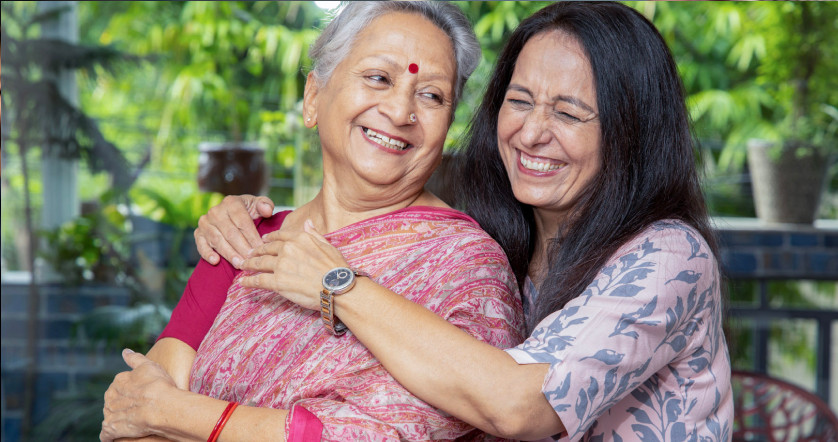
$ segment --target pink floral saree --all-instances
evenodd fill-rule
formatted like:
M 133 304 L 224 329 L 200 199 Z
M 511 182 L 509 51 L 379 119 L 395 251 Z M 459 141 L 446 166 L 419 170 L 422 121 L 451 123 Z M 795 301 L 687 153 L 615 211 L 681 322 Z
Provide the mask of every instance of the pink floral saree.
M 273 292 L 241 288 L 237 277 L 229 289 L 227 299 L 208 334 L 201 344 L 191 374 L 191 390 L 214 397 L 249 405 L 290 410 L 302 406 L 322 421 L 322 440 L 451 440 L 465 435 L 474 436 L 472 427 L 416 398 L 391 377 L 372 354 L 350 333 L 336 338 L 326 331 L 317 311 L 304 310 Z M 516 282 L 501 248 L 467 216 L 454 210 L 424 207 L 413 207 L 365 220 L 326 235 L 352 266 L 369 274 L 376 282 L 429 309 L 475 337 L 500 348 L 508 348 L 522 342 L 523 317 Z M 293 415 L 286 420 L 286 431 L 292 435 Z

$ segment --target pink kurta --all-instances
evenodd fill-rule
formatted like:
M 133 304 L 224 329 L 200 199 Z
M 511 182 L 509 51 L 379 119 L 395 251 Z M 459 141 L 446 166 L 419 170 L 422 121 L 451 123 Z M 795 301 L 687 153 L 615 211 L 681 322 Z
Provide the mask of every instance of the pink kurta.
M 241 288 L 236 276 L 221 311 L 199 349 L 191 375 L 191 391 L 250 405 L 283 409 L 302 406 L 322 420 L 324 440 L 405 440 L 452 439 L 473 431 L 472 427 L 432 407 L 415 397 L 394 380 L 368 350 L 350 332 L 340 337 L 331 336 L 324 327 L 317 311 L 304 310 L 273 292 Z M 501 248 L 468 217 L 455 210 L 418 207 L 398 211 L 354 224 L 327 235 L 328 240 L 339 249 L 351 266 L 367 273 L 378 283 L 431 310 L 475 337 L 498 347 L 507 348 L 521 342 L 522 312 L 514 278 Z
M 725 441 L 731 439 L 733 406 L 730 379 L 731 370 L 727 346 L 722 329 L 722 298 L 716 261 L 703 238 L 692 228 L 679 221 L 662 221 L 654 224 L 622 247 L 601 270 L 599 275 L 581 295 L 541 321 L 526 342 L 506 351 L 520 363 L 549 363 L 550 368 L 541 390 L 567 429 L 566 434 L 556 436 L 563 441 Z M 526 292 L 528 306 L 537 294 L 528 280 Z

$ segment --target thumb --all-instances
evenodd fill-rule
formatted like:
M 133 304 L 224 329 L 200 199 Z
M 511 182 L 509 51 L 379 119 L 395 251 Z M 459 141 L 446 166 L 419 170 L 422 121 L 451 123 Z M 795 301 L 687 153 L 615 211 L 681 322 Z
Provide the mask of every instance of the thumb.
M 331 245 L 331 243 L 322 235 L 318 232 L 314 226 L 312 221 L 309 219 L 307 219 L 304 224 L 304 231 L 312 236 L 319 241 L 326 244 Z
M 122 351 L 122 355 L 123 359 L 130 368 L 134 369 L 148 360 L 145 356 L 130 349 L 127 348 Z

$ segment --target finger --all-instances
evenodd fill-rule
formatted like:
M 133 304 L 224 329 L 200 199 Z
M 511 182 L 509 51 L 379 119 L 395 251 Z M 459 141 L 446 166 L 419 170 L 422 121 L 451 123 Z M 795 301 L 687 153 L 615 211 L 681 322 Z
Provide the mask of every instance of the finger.
M 127 348 L 122 350 L 122 356 L 127 365 L 133 369 L 134 369 L 146 362 L 150 361 L 149 359 L 140 353 L 135 352 L 132 350 Z
M 198 252 L 201 257 L 212 265 L 216 265 L 220 261 L 220 257 L 212 248 L 204 237 L 199 235 L 197 228 L 194 234 L 197 248 Z
M 246 258 L 247 259 L 265 255 L 274 256 L 280 255 L 287 241 L 281 240 L 272 241 L 257 247 L 250 251 Z
M 261 201 L 258 196 L 253 195 L 249 194 L 242 194 L 237 196 L 231 196 L 230 198 L 236 199 L 241 202 L 250 216 L 252 220 L 256 220 L 260 217 L 258 209 L 258 205 Z
M 258 218 L 253 216 L 255 211 L 255 215 L 265 218 L 270 217 L 273 213 L 274 207 L 274 203 L 267 197 L 264 196 L 254 197 L 253 203 L 253 207 L 254 211 L 250 213 L 254 220 Z
M 341 252 L 322 235 L 318 232 L 309 219 L 304 224 L 304 230 L 306 231 L 307 235 L 313 246 L 317 248 L 326 255 L 330 259 L 334 260 L 334 263 L 343 266 L 348 266 L 346 261 Z
M 307 233 L 322 243 L 327 244 L 331 246 L 331 243 L 322 235 L 317 231 L 313 223 L 310 219 L 307 219 L 304 224 L 304 229 L 306 233 Z
M 255 272 L 270 273 L 274 273 L 274 270 L 278 268 L 278 258 L 274 255 L 265 255 L 261 256 L 258 256 L 246 259 L 242 264 L 242 269 Z
M 240 197 L 226 196 L 224 200 L 218 207 L 219 211 L 215 211 L 213 214 L 218 223 L 214 222 L 221 232 L 226 240 L 230 243 L 239 255 L 244 256 L 251 249 L 263 243 L 247 207 L 256 198 L 250 195 Z
M 278 291 L 273 284 L 273 279 L 268 277 L 268 274 L 264 273 L 257 273 L 255 274 L 241 277 L 239 280 L 240 285 L 247 288 L 258 289 L 270 290 L 274 291 Z
M 214 211 L 214 207 L 208 214 L 199 218 L 198 227 L 195 232 L 196 242 L 196 246 L 198 243 L 198 239 L 201 238 L 217 253 L 236 266 L 236 262 L 241 262 L 243 255 L 237 252 L 235 248 L 228 242 L 238 235 L 238 243 L 246 244 L 243 248 L 249 250 L 249 246 L 239 230 L 232 223 L 229 219 L 225 221 L 217 219 L 218 213 Z M 225 225 L 229 228 L 227 233 L 220 231 L 219 227 L 223 228 Z
M 282 230 L 276 230 L 262 235 L 262 239 L 263 243 L 267 243 L 275 241 L 290 241 L 295 239 L 300 236 L 298 231 L 293 232 Z

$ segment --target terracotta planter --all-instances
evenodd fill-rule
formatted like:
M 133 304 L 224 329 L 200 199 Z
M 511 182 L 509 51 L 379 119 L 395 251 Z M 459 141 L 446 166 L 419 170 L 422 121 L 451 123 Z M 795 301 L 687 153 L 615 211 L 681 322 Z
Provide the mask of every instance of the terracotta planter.
M 751 177 L 756 210 L 758 218 L 767 223 L 813 224 L 817 215 L 822 193 L 825 185 L 829 162 L 829 158 L 817 152 L 798 157 L 793 148 L 784 148 L 777 159 L 773 157 L 771 151 L 775 143 L 763 140 L 749 140 L 748 145 L 748 161 Z
M 254 143 L 229 142 L 225 143 L 205 142 L 199 145 L 200 152 L 198 178 L 199 188 L 204 191 L 218 192 L 227 195 L 251 194 L 255 195 L 264 194 L 267 189 L 268 179 L 268 171 L 264 156 L 265 151 Z

